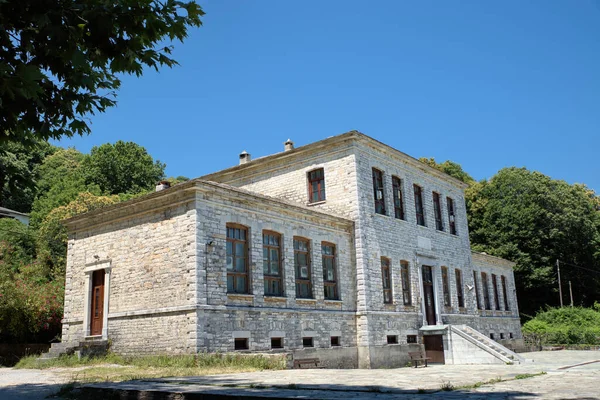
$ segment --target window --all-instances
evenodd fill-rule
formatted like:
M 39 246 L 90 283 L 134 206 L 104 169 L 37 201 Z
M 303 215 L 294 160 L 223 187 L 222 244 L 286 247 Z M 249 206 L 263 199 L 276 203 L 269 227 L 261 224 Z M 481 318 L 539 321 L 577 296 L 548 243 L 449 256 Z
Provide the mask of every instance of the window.
M 336 250 L 335 245 L 324 242 L 322 244 L 322 259 L 323 269 L 324 291 L 324 298 L 327 300 L 338 300 L 339 298 L 337 287 L 336 264 Z
M 511 332 L 509 332 L 509 338 L 512 339 L 513 339 L 513 333 Z
M 455 269 L 456 287 L 458 303 L 459 308 L 464 308 L 464 299 L 463 290 L 462 273 L 460 269 Z
M 244 227 L 232 224 L 227 224 L 227 241 L 226 245 L 227 273 L 227 293 L 240 293 L 245 294 L 249 293 L 248 274 L 248 251 L 247 242 L 248 230 Z
M 237 350 L 247 350 L 249 349 L 248 342 L 248 338 L 235 338 L 234 341 L 234 349 Z
M 278 233 L 267 231 L 263 231 L 263 261 L 264 283 L 264 294 L 267 296 L 282 296 L 283 294 L 281 263 L 281 237 Z
M 393 176 L 392 179 L 393 192 L 394 208 L 395 218 L 405 220 L 404 212 L 403 195 L 402 186 L 402 182 L 400 178 Z
M 451 306 L 451 299 L 449 289 L 449 287 L 448 268 L 444 266 L 441 267 L 442 277 L 443 292 L 444 300 L 444 306 L 449 307 Z
M 483 293 L 485 308 L 487 310 L 491 310 L 491 306 L 489 296 L 489 289 L 487 275 L 485 272 L 482 272 L 481 275 L 483 289 Z
M 481 310 L 482 309 L 480 297 L 479 293 L 479 289 L 477 279 L 477 275 L 476 271 L 473 271 L 473 275 L 474 287 L 476 299 L 477 309 Z
M 421 187 L 417 185 L 413 185 L 414 189 L 415 207 L 417 224 L 422 226 L 426 226 L 425 221 L 423 205 L 422 189 Z
M 417 343 L 417 335 L 407 335 L 407 343 Z
M 303 347 L 314 347 L 313 337 L 303 337 L 302 340 Z
M 509 306 L 507 290 L 506 278 L 502 274 L 501 279 L 501 281 L 503 293 L 504 303 L 504 309 L 507 311 L 509 311 Z
M 383 172 L 374 168 L 372 169 L 373 183 L 374 194 L 375 204 L 375 212 L 379 214 L 386 215 L 384 193 Z
M 490 333 L 490 339 L 494 340 L 494 333 Z
M 449 232 L 454 235 L 456 235 L 457 234 L 455 221 L 455 212 L 454 201 L 451 197 L 446 197 L 447 203 L 447 208 L 449 223 Z
M 283 338 L 279 337 L 272 337 L 271 340 L 271 348 L 274 349 L 280 349 L 284 347 L 283 344 Z
M 411 299 L 410 278 L 409 265 L 407 261 L 401 261 L 401 277 L 402 281 L 403 301 L 403 305 L 411 305 L 412 303 Z
M 326 201 L 325 190 L 324 169 L 320 168 L 309 172 L 308 174 L 309 192 L 309 203 L 313 203 L 322 201 Z
M 498 292 L 497 281 L 497 276 L 494 274 L 492 274 L 492 281 L 494 298 L 495 308 L 496 310 L 500 310 L 499 296 Z
M 500 333 L 500 339 L 503 340 L 504 338 L 504 333 Z
M 443 231 L 442 213 L 439 193 L 435 192 L 433 192 L 433 198 L 434 212 L 436 227 L 437 230 Z
M 295 267 L 296 289 L 296 298 L 313 298 L 312 292 L 310 260 L 310 244 L 308 240 L 302 238 L 294 237 L 294 261 Z
M 331 336 L 331 340 L 330 342 L 332 347 L 337 347 L 341 346 L 340 341 L 340 337 L 338 336 Z
M 396 335 L 387 335 L 387 344 L 398 344 L 398 336 Z
M 386 258 L 382 257 L 381 262 L 383 290 L 383 299 L 384 303 L 388 304 L 392 304 L 392 291 L 391 287 L 390 264 L 390 260 Z

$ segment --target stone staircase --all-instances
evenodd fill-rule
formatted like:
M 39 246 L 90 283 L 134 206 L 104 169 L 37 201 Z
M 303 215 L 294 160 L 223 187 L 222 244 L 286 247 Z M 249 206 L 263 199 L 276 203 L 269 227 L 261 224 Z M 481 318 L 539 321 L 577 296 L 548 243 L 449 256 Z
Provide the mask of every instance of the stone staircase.
M 452 332 L 460 336 L 474 345 L 492 355 L 503 362 L 509 364 L 517 364 L 524 363 L 526 360 L 522 357 L 499 343 L 491 339 L 474 329 L 466 325 L 451 325 L 450 328 Z
M 108 342 L 109 341 L 95 338 L 91 338 L 80 342 L 62 343 L 63 342 L 56 343 L 52 343 L 48 352 L 41 355 L 37 360 L 47 360 L 57 358 L 64 354 L 67 355 L 76 354 L 80 357 L 86 356 L 91 357 L 105 354 L 108 350 Z

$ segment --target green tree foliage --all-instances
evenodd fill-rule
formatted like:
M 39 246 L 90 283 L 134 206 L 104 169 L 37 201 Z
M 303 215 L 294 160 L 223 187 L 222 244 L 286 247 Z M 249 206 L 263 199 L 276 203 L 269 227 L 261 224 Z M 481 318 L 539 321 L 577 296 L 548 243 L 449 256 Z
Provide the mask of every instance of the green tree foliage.
M 43 163 L 38 167 L 37 172 L 39 178 L 37 186 L 37 197 L 32 206 L 31 219 L 30 223 L 32 227 L 37 228 L 48 214 L 55 208 L 66 205 L 75 199 L 80 192 L 88 192 L 98 195 L 102 194 L 100 188 L 96 185 L 87 185 L 81 167 L 82 162 L 86 156 L 75 149 L 70 148 L 68 149 L 59 149 L 53 154 L 45 158 Z
M 77 198 L 65 206 L 61 206 L 56 208 L 46 216 L 39 229 L 37 239 L 38 260 L 49 266 L 53 276 L 57 279 L 64 277 L 66 263 L 67 241 L 67 229 L 62 223 L 63 220 L 79 214 L 91 211 L 98 208 L 119 202 L 118 196 L 97 196 L 88 192 L 77 194 Z
M 449 160 L 447 160 L 441 163 L 437 163 L 434 158 L 425 158 L 423 157 L 418 160 L 449 175 L 464 182 L 464 183 L 471 184 L 475 182 L 473 178 L 469 174 L 463 170 L 461 165 Z
M 39 176 L 36 172 L 37 166 L 42 163 L 45 157 L 55 151 L 55 148 L 44 141 L 38 140 L 34 140 L 21 143 L 13 142 L 0 142 L 0 206 L 26 213 L 30 212 L 36 193 L 36 185 Z
M 555 265 L 557 259 L 573 264 L 590 268 L 592 272 L 565 265 L 561 270 L 563 282 L 572 281 L 575 289 L 575 301 L 579 304 L 591 306 L 600 288 L 600 266 L 598 248 L 600 241 L 600 216 L 595 198 L 584 185 L 570 185 L 563 181 L 554 180 L 538 172 L 531 172 L 524 168 L 504 168 L 489 180 L 472 184 L 466 192 L 471 244 L 474 249 L 505 258 L 516 262 L 515 275 L 521 312 L 531 314 L 547 304 L 556 305 L 558 300 Z
M 523 332 L 526 337 L 538 345 L 555 344 L 583 344 L 596 345 L 600 344 L 600 307 L 589 308 L 577 307 L 565 307 L 561 308 L 549 308 L 545 311 L 540 311 L 535 317 L 523 325 Z
M 83 160 L 82 171 L 87 185 L 96 184 L 104 194 L 118 194 L 122 193 L 133 194 L 152 190 L 158 181 L 164 178 L 165 164 L 154 160 L 147 152 L 145 148 L 132 142 L 117 141 L 114 145 L 109 143 L 93 147 L 89 156 Z
M 157 69 L 162 66 L 172 67 L 178 63 L 171 57 L 172 46 L 165 46 L 163 42 L 186 39 L 190 27 L 200 26 L 203 12 L 200 6 L 193 1 L 166 0 L 162 1 L 110 0 L 66 1 L 32 0 L 28 1 L 6 0 L 0 2 L 0 122 L 0 141 L 10 140 L 16 142 L 34 136 L 44 139 L 86 134 L 90 132 L 86 118 L 116 104 L 116 90 L 120 87 L 119 73 L 142 75 L 145 67 Z

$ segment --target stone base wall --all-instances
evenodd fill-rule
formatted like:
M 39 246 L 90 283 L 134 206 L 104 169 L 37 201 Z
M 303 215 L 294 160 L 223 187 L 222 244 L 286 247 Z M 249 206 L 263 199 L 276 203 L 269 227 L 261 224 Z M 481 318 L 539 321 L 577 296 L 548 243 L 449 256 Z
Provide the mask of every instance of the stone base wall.
M 356 346 L 356 325 L 354 313 L 318 311 L 266 310 L 258 308 L 245 309 L 208 310 L 201 310 L 198 317 L 199 351 L 218 352 L 225 352 L 234 351 L 234 338 L 248 338 L 249 351 L 265 352 L 271 350 L 271 338 L 283 338 L 283 349 L 275 349 L 279 351 L 285 351 L 303 349 L 303 337 L 312 337 L 314 349 L 331 348 L 331 336 L 339 337 L 339 343 L 342 348 Z
M 349 369 L 358 368 L 358 353 L 356 347 L 334 347 L 332 348 L 307 348 L 295 350 L 293 352 L 293 359 L 297 359 L 318 358 L 320 361 L 320 366 L 325 368 L 336 369 Z M 290 367 L 293 367 L 293 362 L 292 360 Z
M 175 354 L 188 354 L 196 352 L 196 314 L 194 310 L 189 312 L 134 316 L 114 318 L 109 318 L 109 338 L 111 342 L 110 349 L 116 353 L 126 355 Z
M 410 362 L 409 352 L 414 352 L 422 350 L 423 346 L 419 344 L 399 344 L 397 345 L 373 346 L 369 349 L 370 357 L 370 368 L 398 368 L 407 366 Z

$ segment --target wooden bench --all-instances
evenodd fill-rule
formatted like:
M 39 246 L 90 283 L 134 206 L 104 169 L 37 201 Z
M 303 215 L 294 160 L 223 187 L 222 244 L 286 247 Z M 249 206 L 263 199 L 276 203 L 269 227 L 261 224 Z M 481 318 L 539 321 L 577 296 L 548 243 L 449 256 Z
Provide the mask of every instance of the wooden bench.
M 308 358 L 304 359 L 295 359 L 294 362 L 294 369 L 301 369 L 305 367 L 303 366 L 314 366 L 314 368 L 323 368 L 321 367 L 320 366 L 320 362 L 319 358 Z
M 413 362 L 414 368 L 417 368 L 419 362 L 424 363 L 425 368 L 426 367 L 428 366 L 428 361 L 432 358 L 426 357 L 424 353 L 420 351 L 416 352 L 409 352 L 408 354 L 412 362 Z

